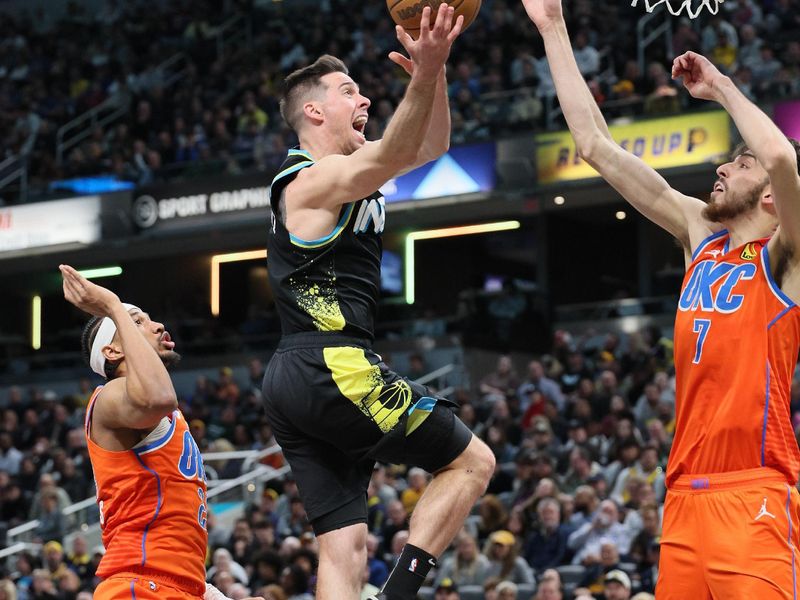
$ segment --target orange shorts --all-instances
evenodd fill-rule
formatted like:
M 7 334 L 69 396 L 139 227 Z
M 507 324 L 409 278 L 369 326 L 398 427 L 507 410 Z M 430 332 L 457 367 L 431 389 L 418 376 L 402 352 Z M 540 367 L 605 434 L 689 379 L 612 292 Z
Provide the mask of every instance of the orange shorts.
M 93 596 L 95 600 L 202 600 L 202 596 L 194 595 L 182 590 L 167 585 L 157 580 L 145 578 L 139 575 L 125 573 L 112 576 L 101 582 L 96 589 Z
M 798 548 L 800 525 L 800 496 L 795 488 L 787 482 L 785 476 L 769 467 L 706 475 L 683 475 L 669 488 L 665 502 L 659 571 L 656 593 L 657 600 L 697 600 L 714 599 L 737 600 L 798 600 L 797 578 L 800 571 Z

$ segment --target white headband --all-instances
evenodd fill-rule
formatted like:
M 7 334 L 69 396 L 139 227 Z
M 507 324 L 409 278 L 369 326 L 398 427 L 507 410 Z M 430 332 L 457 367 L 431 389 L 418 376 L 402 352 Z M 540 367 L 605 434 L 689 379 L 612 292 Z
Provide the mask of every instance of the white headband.
M 106 375 L 104 369 L 106 361 L 105 357 L 102 352 L 103 348 L 111 343 L 117 330 L 116 323 L 109 317 L 105 317 L 97 331 L 92 346 L 90 356 L 90 366 L 93 371 L 106 379 Z M 143 312 L 137 306 L 123 302 L 123 305 L 128 313 L 133 309 Z

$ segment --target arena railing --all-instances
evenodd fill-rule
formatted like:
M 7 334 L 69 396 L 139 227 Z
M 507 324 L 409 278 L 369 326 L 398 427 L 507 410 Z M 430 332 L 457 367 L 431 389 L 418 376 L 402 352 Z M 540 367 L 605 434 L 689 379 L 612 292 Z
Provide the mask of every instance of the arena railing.
M 260 483 L 280 477 L 290 471 L 287 465 L 277 469 L 260 463 L 263 458 L 283 452 L 277 443 L 260 450 L 203 453 L 204 463 L 221 460 L 244 459 L 239 476 L 233 479 L 225 480 L 208 480 L 208 501 L 216 498 L 227 501 L 238 499 L 243 500 L 254 495 Z M 64 508 L 62 513 L 68 525 L 69 533 L 78 533 L 89 535 L 99 531 L 99 516 L 95 495 Z M 36 529 L 39 525 L 39 519 L 34 519 L 8 530 L 7 535 L 7 548 L 0 550 L 0 564 L 5 559 L 21 552 L 39 548 L 42 544 L 35 541 Z M 240 493 L 228 494 L 237 489 Z
M 652 44 L 658 42 L 662 37 L 665 44 L 665 56 L 669 57 L 673 56 L 672 39 L 672 24 L 673 20 L 667 11 L 660 10 L 650 13 L 645 13 L 637 22 L 636 30 L 637 32 L 637 60 L 640 72 L 644 73 L 646 68 L 645 61 L 645 56 L 647 48 Z M 657 19 L 661 19 L 661 24 L 656 24 Z
M 19 200 L 23 201 L 27 193 L 27 185 L 28 181 L 27 174 L 27 160 L 23 157 L 15 155 L 9 157 L 0 163 L 0 191 L 12 183 L 19 181 Z
M 124 90 L 110 97 L 102 103 L 78 116 L 59 128 L 56 137 L 56 160 L 58 165 L 62 165 L 67 152 L 89 137 L 96 126 L 105 127 L 114 123 L 129 114 L 132 96 L 130 91 Z M 145 88 L 157 85 L 166 89 L 181 79 L 188 70 L 189 60 L 186 54 L 178 52 L 151 69 L 136 76 L 144 83 Z

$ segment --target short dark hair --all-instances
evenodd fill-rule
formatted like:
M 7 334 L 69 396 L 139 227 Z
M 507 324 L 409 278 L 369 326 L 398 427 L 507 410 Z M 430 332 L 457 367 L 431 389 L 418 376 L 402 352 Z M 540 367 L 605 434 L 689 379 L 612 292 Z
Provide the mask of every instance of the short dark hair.
M 735 158 L 745 153 L 752 153 L 749 147 L 746 143 L 743 142 L 738 144 L 731 154 L 730 160 L 735 160 Z M 787 139 L 795 150 L 796 156 L 798 174 L 800 174 L 800 142 L 796 139 L 787 136 Z
M 347 67 L 341 60 L 331 55 L 326 55 L 321 56 L 312 64 L 292 72 L 285 80 L 282 97 L 280 103 L 280 110 L 281 114 L 290 127 L 297 132 L 301 122 L 301 111 L 303 102 L 310 93 L 315 91 L 320 85 L 321 78 L 327 74 L 339 72 L 349 75 Z
M 84 327 L 81 338 L 81 349 L 83 358 L 88 365 L 91 365 L 91 349 L 104 317 L 92 316 Z M 110 380 L 115 377 L 117 368 L 119 364 L 106 360 L 104 366 L 104 371 L 107 379 Z

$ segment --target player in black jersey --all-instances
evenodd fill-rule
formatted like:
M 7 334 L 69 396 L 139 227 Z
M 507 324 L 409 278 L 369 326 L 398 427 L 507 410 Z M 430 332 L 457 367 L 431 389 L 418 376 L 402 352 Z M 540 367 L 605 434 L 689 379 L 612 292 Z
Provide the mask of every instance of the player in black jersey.
M 383 198 L 377 190 L 391 178 L 442 155 L 449 148 L 450 120 L 444 64 L 463 23 L 449 6 L 441 4 L 433 26 L 427 26 L 432 9 L 425 7 L 418 41 L 398 27 L 398 38 L 411 58 L 392 52 L 389 57 L 412 75 L 406 93 L 380 141 L 366 142 L 364 133 L 370 101 L 362 95 L 341 61 L 328 55 L 289 76 L 281 106 L 283 116 L 298 134 L 301 147 L 291 150 L 271 186 L 272 226 L 268 241 L 269 275 L 282 326 L 282 340 L 265 373 L 264 395 L 267 414 L 299 486 L 301 496 L 321 546 L 316 598 L 323 600 L 359 599 L 366 559 L 367 519 L 366 492 L 375 461 L 417 465 L 435 474 L 412 514 L 409 542 L 379 597 L 392 600 L 414 599 L 428 571 L 449 544 L 490 479 L 494 469 L 494 454 L 454 416 L 450 402 L 391 372 L 371 348 L 380 277 L 381 239 L 386 214 Z

